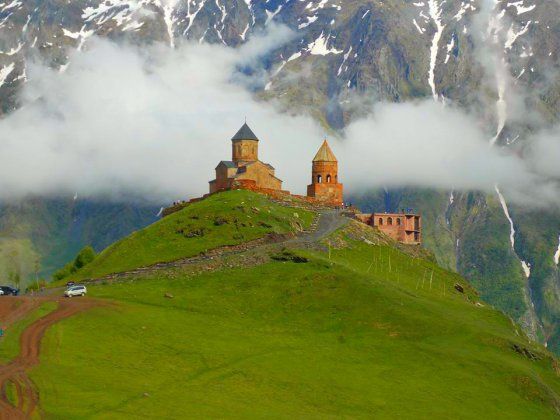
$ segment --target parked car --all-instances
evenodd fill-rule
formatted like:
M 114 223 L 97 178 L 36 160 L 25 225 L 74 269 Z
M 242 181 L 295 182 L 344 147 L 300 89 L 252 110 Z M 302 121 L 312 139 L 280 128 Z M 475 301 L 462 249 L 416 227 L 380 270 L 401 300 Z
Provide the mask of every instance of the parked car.
M 68 297 L 81 296 L 85 296 L 87 292 L 87 288 L 83 285 L 75 285 L 70 287 L 64 292 L 64 296 Z
M 0 286 L 0 295 L 8 295 L 17 296 L 19 293 L 19 289 L 7 286 Z

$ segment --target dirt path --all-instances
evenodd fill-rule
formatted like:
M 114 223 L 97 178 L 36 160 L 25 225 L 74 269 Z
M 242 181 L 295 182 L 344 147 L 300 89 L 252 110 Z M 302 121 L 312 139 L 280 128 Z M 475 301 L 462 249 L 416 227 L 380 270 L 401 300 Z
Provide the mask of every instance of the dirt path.
M 125 277 L 144 274 L 148 274 L 162 270 L 173 268 L 178 268 L 199 263 L 208 260 L 240 254 L 252 250 L 265 247 L 274 244 L 284 244 L 303 245 L 315 243 L 332 233 L 339 228 L 347 224 L 350 220 L 339 211 L 335 210 L 326 210 L 321 212 L 313 222 L 309 230 L 300 233 L 294 237 L 293 235 L 274 235 L 270 237 L 261 238 L 253 241 L 233 246 L 228 246 L 214 249 L 202 255 L 166 262 L 158 263 L 151 265 L 121 272 L 113 273 L 98 278 L 84 279 L 80 283 L 91 284 L 99 283 L 108 280 L 113 280 Z M 63 288 L 49 288 L 42 293 L 59 293 Z
M 58 301 L 57 309 L 38 320 L 25 329 L 20 338 L 20 353 L 15 359 L 6 365 L 0 366 L 0 419 L 23 419 L 30 418 L 34 413 L 38 405 L 39 397 L 34 385 L 27 375 L 27 371 L 39 363 L 40 343 L 47 329 L 58 322 L 97 305 L 96 301 L 88 299 L 66 299 L 60 298 L 56 299 L 20 297 L 22 298 L 14 298 L 14 302 L 20 301 L 15 310 L 21 315 L 25 315 L 25 309 L 29 313 L 41 303 L 47 301 Z M 17 405 L 13 406 L 8 399 L 7 390 L 9 384 L 12 384 L 16 394 Z M 12 319 L 16 320 L 16 316 L 11 312 Z
M 340 211 L 334 210 L 329 210 L 321 213 L 314 229 L 313 229 L 286 242 L 291 243 L 312 243 L 317 242 L 329 235 L 338 229 L 346 225 L 350 220 L 349 218 L 344 216 Z

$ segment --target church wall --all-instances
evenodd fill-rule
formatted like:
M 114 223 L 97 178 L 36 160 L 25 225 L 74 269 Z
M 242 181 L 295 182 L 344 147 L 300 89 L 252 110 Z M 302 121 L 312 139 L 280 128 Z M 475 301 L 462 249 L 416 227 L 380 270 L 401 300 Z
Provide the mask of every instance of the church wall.
M 338 206 L 342 205 L 343 201 L 343 184 L 314 183 L 313 183 L 307 187 L 307 194 L 309 197 L 313 197 L 320 201 L 332 204 Z
M 232 142 L 232 160 L 235 162 L 253 162 L 258 160 L 258 141 L 250 140 L 237 140 Z
M 252 164 L 247 166 L 246 165 L 246 170 L 236 176 L 236 180 L 242 180 L 247 179 L 254 180 L 259 188 L 274 189 L 280 190 L 282 187 L 282 181 L 278 179 L 271 175 L 271 171 L 269 167 L 264 164 L 260 162 L 256 162 Z

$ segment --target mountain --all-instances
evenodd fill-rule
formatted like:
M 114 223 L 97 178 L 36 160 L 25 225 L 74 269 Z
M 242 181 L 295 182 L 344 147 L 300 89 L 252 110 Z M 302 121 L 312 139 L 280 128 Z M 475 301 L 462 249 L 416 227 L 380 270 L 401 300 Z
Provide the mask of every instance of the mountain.
M 56 297 L 45 297 L 39 310 L 50 314 L 34 323 L 34 311 L 7 332 L 24 330 L 20 358 L 15 358 L 12 380 L 0 402 L 16 401 L 16 411 L 29 409 L 46 417 L 169 417 L 357 417 L 504 418 L 555 418 L 560 410 L 558 361 L 542 346 L 528 339 L 519 326 L 501 312 L 487 305 L 462 276 L 439 267 L 430 253 L 420 247 L 400 245 L 369 226 L 350 219 L 333 210 L 319 209 L 297 199 L 278 201 L 249 191 L 228 191 L 190 205 L 107 248 L 79 277 L 89 277 L 88 294 L 96 299 L 75 297 L 58 302 Z M 18 335 L 11 333 L 0 350 L 0 361 L 13 349 Z M 40 344 L 41 354 L 32 370 L 25 357 Z M 40 334 L 30 334 L 48 323 L 43 341 Z M 1 365 L 0 387 L 6 375 Z M 119 276 L 106 274 L 124 270 Z
M 99 252 L 116 240 L 157 219 L 156 215 L 158 210 L 149 205 L 138 205 L 92 201 L 87 199 L 67 198 L 48 199 L 36 197 L 10 203 L 4 203 L 0 208 L 0 272 L 2 283 L 13 281 L 15 275 L 20 278 L 22 288 L 35 280 L 35 275 L 42 278 L 47 276 L 73 258 L 85 244 L 90 244 Z
M 262 100 L 277 99 L 291 112 L 309 113 L 334 130 L 343 129 L 350 121 L 370 111 L 362 105 L 380 101 L 398 102 L 426 98 L 456 105 L 479 117 L 491 143 L 523 157 L 531 132 L 554 125 L 559 119 L 560 84 L 558 74 L 560 47 L 560 4 L 554 1 L 538 0 L 505 1 L 437 0 L 400 1 L 286 0 L 253 1 L 195 0 L 150 0 L 14 1 L 3 4 L 0 11 L 0 104 L 4 114 L 18 106 L 17 93 L 26 80 L 26 66 L 37 55 L 54 67 L 65 70 L 71 50 L 87 48 L 88 38 L 94 35 L 141 45 L 159 42 L 174 48 L 187 40 L 240 46 L 258 30 L 276 21 L 294 30 L 296 36 L 266 56 L 262 61 L 273 77 L 256 93 Z M 466 191 L 424 191 L 406 189 L 395 191 L 364 191 L 362 196 L 351 197 L 353 202 L 378 211 L 391 210 L 405 205 L 423 211 L 426 243 L 442 264 L 465 275 L 489 301 L 522 323 L 528 334 L 560 352 L 560 300 L 558 259 L 560 215 L 557 209 L 527 210 L 511 202 L 498 190 L 490 195 Z M 51 221 L 60 217 L 54 212 Z

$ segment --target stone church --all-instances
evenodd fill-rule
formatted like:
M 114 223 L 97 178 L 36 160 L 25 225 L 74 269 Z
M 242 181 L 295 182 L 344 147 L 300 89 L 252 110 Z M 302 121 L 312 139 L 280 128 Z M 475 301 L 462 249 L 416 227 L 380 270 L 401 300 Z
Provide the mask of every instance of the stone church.
M 273 196 L 292 195 L 287 191 L 282 191 L 282 181 L 276 176 L 274 167 L 259 160 L 258 155 L 259 140 L 246 123 L 245 123 L 232 138 L 232 161 L 221 161 L 215 168 L 216 178 L 209 182 L 209 194 L 230 189 L 248 189 L 258 191 Z M 311 183 L 307 187 L 307 196 L 294 196 L 324 206 L 340 208 L 344 207 L 343 196 L 343 184 L 339 183 L 338 170 L 338 162 L 326 139 L 321 146 L 311 162 Z M 407 244 L 420 244 L 422 240 L 422 233 L 421 216 L 409 210 L 398 213 L 379 213 L 361 214 L 356 208 L 346 208 L 346 213 L 357 220 L 369 225 L 384 233 L 396 241 Z M 164 216 L 180 209 L 184 204 L 182 203 L 164 211 Z M 194 202 L 202 198 L 189 201 Z
M 275 168 L 270 165 L 259 160 L 258 155 L 259 140 L 246 123 L 245 123 L 232 138 L 232 161 L 221 161 L 215 169 L 216 174 L 216 178 L 209 182 L 209 189 L 210 193 L 230 189 L 233 187 L 249 187 L 261 189 L 282 190 L 282 181 L 275 176 Z

